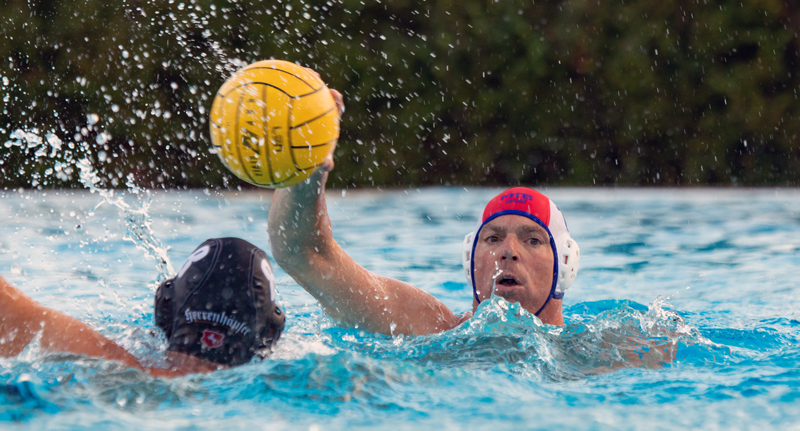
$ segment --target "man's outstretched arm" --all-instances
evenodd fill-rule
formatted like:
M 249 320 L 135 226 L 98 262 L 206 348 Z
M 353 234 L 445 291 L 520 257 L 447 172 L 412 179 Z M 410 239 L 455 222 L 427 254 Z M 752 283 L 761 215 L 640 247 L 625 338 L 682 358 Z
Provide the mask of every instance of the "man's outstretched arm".
M 268 229 L 273 255 L 279 265 L 306 290 L 318 300 L 328 315 L 346 325 L 384 334 L 422 334 L 439 332 L 453 328 L 463 320 L 432 295 L 407 283 L 374 274 L 356 263 L 334 240 L 324 193 L 328 172 L 333 166 L 332 160 L 328 160 L 325 165 L 307 180 L 289 188 L 276 190 L 271 201 L 269 212 Z
M 0 356 L 6 357 L 18 355 L 33 339 L 37 334 L 41 333 L 41 347 L 47 350 L 67 352 L 120 361 L 133 368 L 143 369 L 137 359 L 118 345 L 81 322 L 73 318 L 39 304 L 9 284 L 0 276 Z

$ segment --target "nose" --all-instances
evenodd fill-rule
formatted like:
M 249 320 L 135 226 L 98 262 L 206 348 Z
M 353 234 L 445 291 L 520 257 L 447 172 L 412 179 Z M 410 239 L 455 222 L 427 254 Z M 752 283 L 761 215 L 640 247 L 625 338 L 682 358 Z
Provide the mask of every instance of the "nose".
M 504 246 L 501 252 L 501 256 L 502 260 L 506 260 L 517 261 L 519 258 L 519 251 L 518 253 L 519 242 L 514 235 L 510 235 L 504 242 Z

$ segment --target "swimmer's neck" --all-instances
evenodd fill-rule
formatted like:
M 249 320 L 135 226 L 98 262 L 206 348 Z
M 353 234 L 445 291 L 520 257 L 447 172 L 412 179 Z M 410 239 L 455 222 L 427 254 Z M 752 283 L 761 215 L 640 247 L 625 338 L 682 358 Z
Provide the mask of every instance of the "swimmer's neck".
M 564 325 L 563 317 L 562 312 L 562 299 L 555 299 L 551 298 L 547 305 L 545 307 L 539 314 L 538 316 L 543 323 L 546 324 L 561 326 Z M 534 313 L 536 311 L 531 311 Z

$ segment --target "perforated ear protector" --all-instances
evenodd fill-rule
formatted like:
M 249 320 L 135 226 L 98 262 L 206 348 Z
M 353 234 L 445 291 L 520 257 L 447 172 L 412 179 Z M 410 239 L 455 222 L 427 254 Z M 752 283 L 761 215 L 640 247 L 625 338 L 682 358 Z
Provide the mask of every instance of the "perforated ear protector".
M 486 217 L 486 210 L 484 214 L 485 220 L 479 220 L 475 230 L 465 236 L 462 246 L 462 264 L 468 283 L 473 287 L 473 295 L 477 302 L 481 302 L 478 296 L 474 278 L 474 253 L 478 237 L 483 226 L 492 220 L 503 215 L 521 215 L 534 221 L 545 229 L 548 233 L 555 260 L 552 285 L 550 295 L 542 306 L 536 313 L 538 315 L 551 299 L 561 299 L 576 277 L 580 262 L 580 249 L 577 243 L 570 235 L 563 215 L 553 202 L 539 194 L 542 198 L 546 199 L 549 205 L 548 218 L 549 224 L 529 212 L 515 209 L 495 212 Z M 520 190 L 537 193 L 529 189 L 515 188 L 505 192 L 492 200 L 490 204 L 510 191 L 516 191 L 510 195 L 520 195 Z

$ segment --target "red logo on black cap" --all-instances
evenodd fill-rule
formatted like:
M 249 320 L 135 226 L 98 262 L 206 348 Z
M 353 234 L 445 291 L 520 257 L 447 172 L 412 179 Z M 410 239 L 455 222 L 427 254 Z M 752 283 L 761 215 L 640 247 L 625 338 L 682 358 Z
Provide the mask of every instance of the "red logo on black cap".
M 211 349 L 220 347 L 223 343 L 224 338 L 225 338 L 224 334 L 215 331 L 209 330 L 204 330 L 203 335 L 201 339 L 202 344 L 207 348 Z

